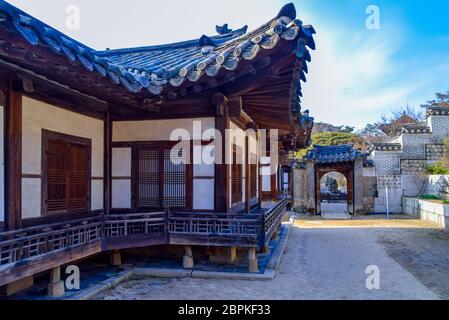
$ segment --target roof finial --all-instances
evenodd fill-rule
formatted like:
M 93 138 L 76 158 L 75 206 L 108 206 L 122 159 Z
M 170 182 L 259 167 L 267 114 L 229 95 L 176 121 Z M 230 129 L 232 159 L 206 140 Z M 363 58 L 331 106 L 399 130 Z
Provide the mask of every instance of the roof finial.
M 231 33 L 233 30 L 228 28 L 228 24 L 226 22 L 225 24 L 221 26 L 217 25 L 216 28 L 217 33 L 221 35 L 223 35 Z
M 289 3 L 282 8 L 276 18 L 287 17 L 293 20 L 296 18 L 297 12 L 296 14 L 296 9 L 293 3 Z

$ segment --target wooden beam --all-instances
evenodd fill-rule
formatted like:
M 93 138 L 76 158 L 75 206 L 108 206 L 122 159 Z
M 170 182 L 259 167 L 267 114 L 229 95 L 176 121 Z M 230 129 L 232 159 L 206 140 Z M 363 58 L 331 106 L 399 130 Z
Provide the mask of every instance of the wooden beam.
M 226 145 L 225 141 L 226 133 L 226 129 L 230 128 L 229 106 L 227 97 L 220 93 L 216 93 L 212 98 L 212 102 L 216 108 L 215 128 L 221 135 L 222 139 L 221 152 L 221 159 L 219 159 L 219 152 L 216 152 L 215 177 L 215 211 L 221 213 L 228 213 L 230 209 L 229 202 L 229 166 L 226 162 Z
M 9 81 L 8 97 L 5 109 L 5 224 L 6 230 L 12 230 L 21 228 L 21 208 L 22 194 L 21 190 L 22 182 L 22 96 L 13 90 L 12 80 Z
M 103 180 L 104 186 L 103 184 L 104 200 L 104 214 L 110 214 L 112 193 L 112 123 L 109 110 L 106 115 L 106 119 L 104 121 L 104 176 Z
M 250 151 L 249 149 L 250 145 L 249 140 L 249 136 L 245 134 L 245 174 L 246 172 L 245 179 L 245 211 L 246 213 L 250 213 L 251 209 L 251 174 L 250 155 Z
M 241 96 L 237 96 L 239 97 L 231 98 L 229 101 L 229 116 L 233 118 L 239 118 L 242 116 L 243 108 L 243 100 Z

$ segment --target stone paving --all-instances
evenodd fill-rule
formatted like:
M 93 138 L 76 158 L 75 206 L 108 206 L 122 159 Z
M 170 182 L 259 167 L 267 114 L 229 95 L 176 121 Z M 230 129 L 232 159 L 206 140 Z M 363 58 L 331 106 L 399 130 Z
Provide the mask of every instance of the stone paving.
M 302 219 L 297 222 L 291 232 L 279 274 L 273 281 L 252 281 L 184 278 L 180 279 L 131 279 L 122 283 L 115 288 L 99 294 L 94 298 L 107 300 L 130 299 L 138 300 L 142 299 L 157 300 L 167 299 L 188 300 L 228 299 L 232 300 L 269 299 L 323 299 L 327 300 L 346 299 L 449 299 L 449 284 L 447 275 L 440 270 L 449 270 L 449 236 L 433 225 L 416 220 L 400 219 L 386 221 L 374 217 L 366 220 L 336 221 L 326 221 L 314 219 Z M 369 290 L 366 286 L 367 275 L 366 268 L 374 265 L 380 269 L 380 290 Z M 419 256 L 430 247 L 435 254 L 428 254 L 423 261 Z M 414 243 L 413 238 L 419 234 L 418 243 Z M 415 258 L 411 262 L 405 258 L 411 255 Z M 395 244 L 400 244 L 397 251 Z

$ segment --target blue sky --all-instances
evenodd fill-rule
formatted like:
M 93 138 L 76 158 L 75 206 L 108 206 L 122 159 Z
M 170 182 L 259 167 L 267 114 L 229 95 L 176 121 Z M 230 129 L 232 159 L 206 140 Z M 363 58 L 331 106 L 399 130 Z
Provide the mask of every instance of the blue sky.
M 307 24 L 313 24 L 318 33 L 316 37 L 317 50 L 313 52 L 308 81 L 304 86 L 303 107 L 311 109 L 311 114 L 319 121 L 362 127 L 367 123 L 378 120 L 380 116 L 407 104 L 417 107 L 433 97 L 434 93 L 449 90 L 449 24 L 447 16 L 449 0 L 370 0 L 299 0 L 294 2 L 298 12 L 298 17 Z M 162 1 L 148 0 L 32 0 L 9 0 L 15 5 L 74 38 L 96 49 L 130 47 L 165 43 L 197 38 L 203 34 L 215 34 L 215 24 L 229 23 L 231 28 L 238 28 L 247 23 L 253 29 L 275 16 L 282 5 L 290 1 L 278 0 L 166 0 Z M 73 4 L 80 8 L 80 30 L 69 30 L 65 28 L 66 7 Z M 375 4 L 380 10 L 380 30 L 368 30 L 365 25 L 366 7 Z

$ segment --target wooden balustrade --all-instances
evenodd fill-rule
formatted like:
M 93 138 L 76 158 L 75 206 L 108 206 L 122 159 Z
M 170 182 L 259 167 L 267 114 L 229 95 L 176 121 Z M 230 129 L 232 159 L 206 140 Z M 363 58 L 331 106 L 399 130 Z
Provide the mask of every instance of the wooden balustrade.
M 95 217 L 39 226 L 18 230 L 0 233 L 0 265 L 15 263 L 60 250 L 79 247 L 97 240 L 103 240 L 103 250 L 119 249 L 162 244 L 241 246 L 247 247 L 264 246 L 269 241 L 280 224 L 285 213 L 288 200 L 283 199 L 271 208 L 255 214 L 242 215 L 234 214 L 195 213 L 177 213 L 159 212 L 153 213 L 101 215 Z
M 0 265 L 14 263 L 53 252 L 86 244 L 101 239 L 102 235 L 102 221 L 101 217 L 96 217 L 87 219 L 68 221 L 69 222 L 58 223 L 35 227 L 0 233 Z

